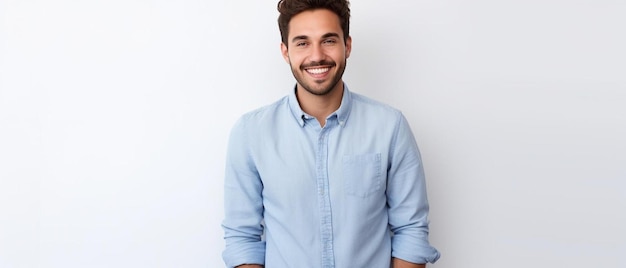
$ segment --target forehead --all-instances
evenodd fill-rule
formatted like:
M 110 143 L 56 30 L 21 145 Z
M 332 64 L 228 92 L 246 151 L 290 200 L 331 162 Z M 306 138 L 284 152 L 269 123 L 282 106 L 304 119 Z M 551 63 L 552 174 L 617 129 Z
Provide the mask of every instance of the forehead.
M 331 11 L 326 9 L 315 9 L 313 10 L 304 11 L 292 17 L 289 23 L 289 37 L 300 36 L 318 37 L 328 33 L 335 33 L 343 37 L 343 32 L 341 28 L 339 17 Z

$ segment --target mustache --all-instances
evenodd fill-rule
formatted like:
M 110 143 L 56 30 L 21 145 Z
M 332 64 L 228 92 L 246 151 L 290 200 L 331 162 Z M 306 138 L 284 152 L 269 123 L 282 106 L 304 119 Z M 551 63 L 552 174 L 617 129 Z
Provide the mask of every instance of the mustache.
M 312 67 L 323 66 L 329 66 L 333 67 L 337 65 L 336 64 L 334 61 L 323 60 L 321 61 L 313 61 L 309 63 L 301 65 L 300 68 L 301 69 Z

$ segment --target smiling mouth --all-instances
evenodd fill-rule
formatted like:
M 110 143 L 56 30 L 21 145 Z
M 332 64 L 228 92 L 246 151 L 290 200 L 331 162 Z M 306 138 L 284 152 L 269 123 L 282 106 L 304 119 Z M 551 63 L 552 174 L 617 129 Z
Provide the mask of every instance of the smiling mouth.
M 313 75 L 321 75 L 328 72 L 330 69 L 330 67 L 319 67 L 317 68 L 311 68 L 305 69 L 306 72 Z

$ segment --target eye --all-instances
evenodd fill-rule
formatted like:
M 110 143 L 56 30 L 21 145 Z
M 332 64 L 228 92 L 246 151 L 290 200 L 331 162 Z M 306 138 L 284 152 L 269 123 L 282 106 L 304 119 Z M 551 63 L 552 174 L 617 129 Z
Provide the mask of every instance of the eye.
M 303 47 L 307 45 L 307 43 L 305 42 L 297 42 L 295 45 L 298 47 Z
M 334 39 L 327 39 L 323 41 L 323 44 L 328 45 L 332 45 L 338 42 Z

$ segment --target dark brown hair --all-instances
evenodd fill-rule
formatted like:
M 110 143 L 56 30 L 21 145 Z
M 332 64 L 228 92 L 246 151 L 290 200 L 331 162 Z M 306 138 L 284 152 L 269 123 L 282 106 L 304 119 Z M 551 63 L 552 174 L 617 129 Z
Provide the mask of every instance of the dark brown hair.
M 319 9 L 326 9 L 331 11 L 336 14 L 339 18 L 345 41 L 349 35 L 349 23 L 350 17 L 349 0 L 280 0 L 278 3 L 278 10 L 280 14 L 278 18 L 278 23 L 282 42 L 287 46 L 289 31 L 289 24 L 292 17 L 304 11 Z

